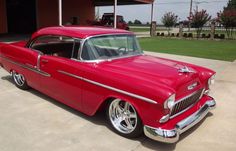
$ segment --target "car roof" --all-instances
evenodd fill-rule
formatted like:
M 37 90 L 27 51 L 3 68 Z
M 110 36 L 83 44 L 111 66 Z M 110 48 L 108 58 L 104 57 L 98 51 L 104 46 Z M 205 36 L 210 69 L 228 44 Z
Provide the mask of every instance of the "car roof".
M 43 28 L 39 30 L 32 35 L 32 39 L 33 39 L 39 36 L 48 35 L 59 35 L 73 37 L 77 38 L 84 39 L 91 36 L 101 35 L 124 34 L 129 34 L 133 35 L 133 33 L 129 31 L 118 29 L 103 27 L 98 27 L 92 26 L 94 27 L 76 26 L 60 26 L 56 27 L 49 27 Z

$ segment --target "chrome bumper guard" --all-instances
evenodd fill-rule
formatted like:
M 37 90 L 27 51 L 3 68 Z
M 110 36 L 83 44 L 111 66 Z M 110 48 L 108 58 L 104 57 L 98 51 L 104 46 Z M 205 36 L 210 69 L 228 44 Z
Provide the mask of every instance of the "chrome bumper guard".
M 209 111 L 210 110 L 215 108 L 216 104 L 215 100 L 208 100 L 200 109 L 188 117 L 181 121 L 177 123 L 174 129 L 167 129 L 155 128 L 148 126 L 145 125 L 144 128 L 144 132 L 146 136 L 154 140 L 167 143 L 174 143 L 178 141 L 179 139 L 179 135 L 183 133 L 198 123 L 206 116 Z

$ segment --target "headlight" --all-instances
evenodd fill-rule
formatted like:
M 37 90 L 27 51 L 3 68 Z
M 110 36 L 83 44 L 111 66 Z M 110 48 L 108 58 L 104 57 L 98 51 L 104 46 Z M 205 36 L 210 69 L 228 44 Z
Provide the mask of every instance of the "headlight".
M 172 95 L 165 101 L 164 106 L 165 109 L 172 109 L 175 103 L 175 94 Z
M 208 84 L 209 88 L 211 88 L 209 87 L 215 83 L 215 74 L 208 79 Z

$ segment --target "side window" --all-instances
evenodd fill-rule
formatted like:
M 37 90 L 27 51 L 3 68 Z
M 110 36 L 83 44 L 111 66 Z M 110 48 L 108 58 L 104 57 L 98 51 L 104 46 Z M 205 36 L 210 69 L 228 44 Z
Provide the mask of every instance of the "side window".
M 31 43 L 30 48 L 37 50 L 41 52 L 46 55 L 56 56 L 60 57 L 69 58 L 76 58 L 77 60 L 77 56 L 80 45 L 80 41 L 69 37 L 59 36 L 44 36 L 38 38 Z

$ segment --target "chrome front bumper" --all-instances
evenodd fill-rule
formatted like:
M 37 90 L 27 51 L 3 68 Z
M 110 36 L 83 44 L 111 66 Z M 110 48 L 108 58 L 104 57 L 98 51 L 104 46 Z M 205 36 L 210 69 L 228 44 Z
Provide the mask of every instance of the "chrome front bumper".
M 144 132 L 146 136 L 154 140 L 167 143 L 174 143 L 178 141 L 179 140 L 179 136 L 182 132 L 183 133 L 198 123 L 206 116 L 209 111 L 210 110 L 215 108 L 216 104 L 215 100 L 208 100 L 200 109 L 188 117 L 177 123 L 174 129 L 167 129 L 155 128 L 148 126 L 144 126 Z

